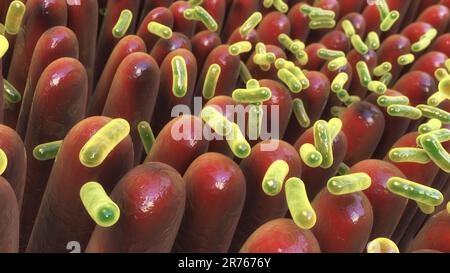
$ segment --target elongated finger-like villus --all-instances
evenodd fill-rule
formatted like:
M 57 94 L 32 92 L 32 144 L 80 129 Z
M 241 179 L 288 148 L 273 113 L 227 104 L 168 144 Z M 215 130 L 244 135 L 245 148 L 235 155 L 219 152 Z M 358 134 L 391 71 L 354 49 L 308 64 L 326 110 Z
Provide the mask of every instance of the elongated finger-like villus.
M 8 34 L 15 35 L 19 32 L 26 9 L 25 4 L 20 1 L 12 1 L 10 5 L 9 6 L 6 16 L 5 23 L 5 30 Z
M 372 81 L 369 69 L 367 65 L 364 61 L 360 61 L 356 63 L 356 68 L 359 79 L 362 86 L 367 87 L 370 82 Z
M 131 24 L 133 16 L 133 14 L 130 10 L 126 9 L 124 9 L 120 14 L 119 18 L 112 30 L 112 35 L 116 38 L 122 38 L 127 32 Z
M 414 120 L 416 120 L 422 117 L 422 112 L 418 109 L 414 107 L 406 105 L 402 105 L 394 104 L 393 105 L 389 105 L 387 108 L 387 113 L 391 116 L 402 117 Z
M 392 96 L 382 95 L 377 98 L 377 103 L 378 105 L 383 107 L 387 107 L 391 105 L 397 104 L 398 105 L 408 105 L 409 103 L 409 98 L 406 96 Z
M 444 124 L 449 124 L 450 122 L 450 113 L 442 109 L 433 106 L 422 104 L 420 104 L 415 107 L 417 108 L 421 111 L 423 116 L 429 118 L 434 118 L 439 120 Z
M 381 21 L 380 26 L 380 30 L 384 32 L 389 31 L 390 29 L 400 17 L 400 13 L 398 11 L 394 10 L 395 11 L 390 11 L 388 15 Z
M 84 166 L 93 168 L 98 166 L 103 163 L 103 162 L 109 154 L 121 141 L 127 137 L 130 131 L 130 125 L 126 120 L 121 118 L 117 118 L 112 120 L 97 131 L 85 144 L 80 151 L 79 156 L 79 160 Z
M 304 183 L 301 179 L 296 177 L 292 177 L 286 181 L 285 186 L 285 190 L 286 198 L 289 210 L 292 217 L 297 226 L 303 229 L 310 229 L 315 225 L 316 221 L 316 214 L 309 201 L 305 187 Z
M 295 116 L 301 127 L 306 128 L 308 128 L 310 125 L 310 119 L 306 111 L 304 104 L 302 100 L 298 98 L 295 98 L 293 101 L 293 111 Z
M 385 84 L 379 81 L 370 81 L 367 86 L 368 90 L 369 90 L 378 94 L 384 94 L 387 90 L 387 88 Z
M 8 49 L 9 47 L 9 43 L 5 36 L 1 35 L 0 36 L 0 58 L 2 58 Z
M 341 68 L 347 64 L 347 60 L 346 57 L 338 57 L 338 58 L 331 60 L 328 64 L 328 69 L 331 71 L 335 71 Z
M 262 105 L 259 103 L 257 104 L 250 105 L 250 107 L 248 117 L 248 136 L 250 140 L 257 140 L 259 137 L 261 133 L 262 127 L 263 114 L 263 110 Z
M 5 79 L 3 79 L 4 96 L 7 102 L 12 104 L 17 103 L 21 101 L 22 97 L 20 93 L 10 82 Z
M 342 51 L 333 50 L 322 48 L 317 51 L 317 56 L 322 59 L 327 60 L 332 60 L 339 57 L 345 57 L 345 53 Z
M 331 84 L 331 90 L 334 92 L 339 92 L 344 86 L 348 80 L 349 78 L 348 74 L 344 72 L 340 72 L 340 73 L 336 75 Z
M 360 36 L 361 35 L 355 34 L 350 39 L 351 43 L 356 51 L 360 54 L 365 55 L 363 54 L 367 54 L 369 49 L 367 45 L 365 44 Z
M 259 12 L 254 12 L 241 26 L 239 30 L 240 34 L 243 36 L 247 36 L 252 30 L 256 28 L 257 25 L 261 22 L 262 18 L 262 14 Z
M 419 140 L 420 144 L 434 163 L 441 169 L 447 173 L 450 173 L 450 156 L 446 150 L 445 150 L 440 142 L 437 138 L 433 133 L 429 133 L 422 136 Z
M 375 76 L 379 77 L 391 71 L 392 67 L 391 63 L 386 61 L 379 65 L 374 68 L 373 73 Z
M 392 161 L 397 162 L 412 162 L 420 164 L 426 164 L 430 162 L 430 159 L 426 151 L 419 148 L 408 147 L 404 148 L 395 148 L 389 151 L 389 157 Z
M 436 119 L 430 119 L 427 123 L 421 124 L 418 129 L 419 133 L 423 134 L 438 130 L 439 129 L 442 127 L 442 123 L 440 120 Z
M 428 205 L 420 202 L 416 202 L 416 203 L 421 211 L 422 213 L 426 214 L 430 214 L 434 213 L 435 209 L 435 206 Z
M 398 177 L 391 177 L 387 182 L 387 188 L 393 193 L 412 200 L 426 204 L 432 206 L 436 206 L 440 205 L 443 201 L 443 196 L 441 192 L 437 190 L 427 186 L 417 183 Z
M 6 169 L 8 165 L 8 159 L 6 154 L 3 150 L 3 149 L 0 148 L 0 175 L 2 175 Z
M 188 75 L 186 63 L 183 57 L 179 56 L 176 56 L 172 58 L 171 62 L 173 82 L 172 85 L 172 90 L 173 94 L 177 97 L 183 97 L 186 95 L 188 86 Z
M 321 166 L 323 168 L 328 168 L 332 166 L 333 162 L 333 157 L 332 146 L 333 140 L 330 133 L 329 126 L 327 122 L 323 120 L 318 120 L 314 125 L 314 145 L 321 154 L 323 158 Z
M 228 119 L 212 106 L 207 106 L 202 109 L 202 110 L 200 114 L 201 117 L 204 122 L 215 131 L 218 135 L 225 136 L 226 136 L 232 133 L 233 126 L 232 122 L 228 120 Z
M 221 67 L 217 64 L 211 64 L 208 69 L 205 79 L 202 92 L 204 98 L 206 99 L 210 99 L 214 96 L 218 81 L 221 71 Z
M 335 195 L 342 195 L 365 190 L 369 188 L 371 184 L 371 180 L 370 176 L 362 172 L 354 173 L 340 176 L 336 176 L 329 179 L 327 183 L 327 188 L 329 192 Z
M 236 101 L 242 103 L 257 103 L 266 101 L 270 99 L 272 94 L 271 93 L 270 89 L 266 87 L 257 87 L 259 88 L 247 89 L 238 89 L 234 90 L 232 94 L 232 98 Z
M 239 41 L 229 46 L 229 53 L 234 56 L 237 56 L 243 53 L 250 52 L 252 48 L 252 47 L 251 43 L 247 41 Z
M 315 147 L 315 146 L 309 143 L 306 143 L 301 146 L 299 151 L 302 161 L 308 166 L 312 168 L 316 168 L 320 166 L 322 164 L 323 158 L 321 154 Z
M 172 36 L 173 34 L 172 29 L 164 25 L 154 21 L 151 21 L 147 26 L 148 31 L 153 34 L 158 36 L 161 38 L 166 39 L 170 39 Z
M 231 150 L 235 156 L 242 159 L 242 158 L 246 158 L 250 154 L 251 148 L 250 144 L 247 141 L 242 133 L 242 132 L 238 125 L 234 123 L 232 123 L 231 134 L 226 137 L 227 142 Z
M 349 38 L 354 35 L 356 34 L 355 28 L 354 27 L 351 21 L 347 19 L 346 19 L 342 21 L 342 28 L 347 37 Z
M 372 31 L 368 33 L 365 42 L 369 49 L 373 50 L 377 50 L 380 46 L 380 41 L 379 37 L 377 33 L 373 31 Z
M 373 240 L 368 243 L 367 248 L 367 253 L 400 253 L 400 252 L 396 244 L 391 240 L 387 238 L 380 237 Z
M 298 78 L 290 71 L 287 69 L 283 68 L 278 70 L 277 75 L 280 80 L 287 85 L 291 92 L 292 91 L 293 93 L 297 93 L 301 91 L 302 90 L 302 86 Z
M 43 161 L 52 159 L 56 158 L 56 157 L 61 146 L 63 141 L 61 140 L 57 140 L 59 141 L 55 141 L 41 144 L 36 146 L 33 150 L 33 154 L 34 158 L 40 161 Z
M 397 60 L 398 64 L 402 65 L 404 66 L 413 63 L 415 59 L 414 55 L 410 53 L 406 54 L 405 54 L 398 57 Z
M 155 141 L 155 137 L 151 128 L 150 124 L 146 121 L 142 121 L 138 123 L 137 128 L 142 144 L 147 155 L 149 153 Z
M 287 176 L 289 172 L 289 165 L 283 160 L 276 160 L 270 165 L 265 174 L 262 183 L 262 188 L 265 193 L 270 196 L 276 196 L 281 192 L 284 181 Z
M 120 210 L 116 203 L 112 201 L 103 188 L 102 185 L 97 182 L 88 182 L 82 186 L 80 190 L 80 197 L 83 204 L 86 210 L 91 217 L 96 223 L 98 225 L 102 227 L 109 227 L 115 224 L 119 220 L 120 216 Z

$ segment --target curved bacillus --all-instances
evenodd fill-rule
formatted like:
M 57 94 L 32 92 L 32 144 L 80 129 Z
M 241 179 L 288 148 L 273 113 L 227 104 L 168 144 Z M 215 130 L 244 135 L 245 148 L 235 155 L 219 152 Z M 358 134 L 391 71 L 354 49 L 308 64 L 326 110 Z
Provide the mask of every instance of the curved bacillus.
M 298 98 L 295 98 L 292 103 L 293 103 L 293 111 L 296 118 L 301 127 L 306 128 L 308 128 L 309 127 L 311 122 L 309 117 L 306 111 L 304 104 L 302 100 Z
M 221 67 L 217 64 L 211 64 L 208 69 L 205 79 L 202 92 L 204 98 L 209 99 L 210 99 L 214 96 L 217 85 L 221 72 Z
M 367 253 L 400 253 L 400 252 L 396 244 L 391 240 L 387 238 L 380 237 L 373 240 L 368 243 L 367 248 Z
M 227 140 L 229 146 L 234 155 L 239 158 L 245 158 L 249 156 L 251 149 L 250 145 L 245 138 L 240 129 L 238 125 L 234 123 L 232 123 L 231 134 L 227 136 L 226 140 Z
M 321 165 L 322 168 L 328 168 L 332 166 L 333 162 L 333 155 L 332 146 L 333 140 L 330 133 L 329 126 L 327 122 L 323 120 L 318 120 L 314 125 L 314 145 L 321 154 L 323 158 Z
M 119 220 L 120 216 L 120 210 L 118 206 L 111 200 L 103 188 L 102 185 L 97 182 L 88 182 L 82 186 L 80 190 L 80 197 L 83 204 L 86 210 L 91 217 L 96 223 L 98 225 L 104 227 L 109 227 L 115 224 Z
M 418 148 L 409 147 L 405 148 L 395 148 L 389 151 L 389 157 L 392 161 L 397 162 L 412 162 L 420 164 L 426 164 L 430 162 L 430 158 L 425 150 Z
M 155 137 L 151 128 L 150 124 L 146 121 L 142 121 L 138 123 L 137 128 L 142 144 L 147 155 L 149 153 L 155 141 Z
M 406 96 L 392 96 L 382 95 L 377 98 L 377 103 L 378 105 L 383 107 L 387 107 L 391 105 L 408 105 L 409 103 L 409 98 Z
M 363 54 L 367 54 L 369 49 L 367 45 L 365 44 L 360 35 L 356 34 L 350 38 L 351 43 L 356 51 L 360 54 L 365 55 Z
M 239 41 L 229 46 L 229 53 L 234 56 L 237 56 L 244 53 L 249 52 L 251 51 L 252 47 L 251 43 L 247 41 Z
M 20 93 L 10 82 L 5 79 L 3 79 L 4 96 L 7 102 L 12 104 L 17 103 L 21 101 L 22 97 Z
M 215 133 L 222 136 L 226 136 L 232 133 L 233 125 L 231 121 L 230 121 L 217 110 L 213 107 L 211 106 L 207 106 L 202 109 L 202 110 L 200 114 L 201 117 L 204 122 L 213 129 Z
M 431 132 L 422 136 L 419 140 L 421 145 L 428 155 L 433 162 L 443 170 L 448 173 L 450 173 L 450 156 L 436 137 Z
M 398 64 L 403 66 L 413 63 L 415 59 L 414 55 L 410 53 L 406 54 L 404 54 L 398 57 L 397 60 Z
M 347 58 L 345 57 L 339 57 L 332 60 L 328 63 L 328 69 L 331 71 L 335 71 L 341 68 L 347 64 Z
M 379 81 L 370 81 L 367 86 L 368 90 L 369 90 L 378 94 L 384 94 L 387 90 L 387 88 L 385 84 Z
M 112 30 L 112 35 L 116 38 L 122 38 L 127 32 L 131 24 L 133 16 L 133 14 L 130 10 L 126 9 L 124 9 L 120 14 L 119 18 L 117 22 L 114 26 Z
M 281 192 L 283 184 L 289 172 L 289 165 L 283 160 L 276 160 L 270 165 L 265 174 L 263 179 L 262 186 L 263 191 L 269 196 L 273 196 L 277 195 Z
M 256 28 L 257 25 L 261 22 L 262 18 L 262 14 L 259 12 L 254 12 L 241 26 L 239 30 L 240 34 L 243 36 L 247 36 L 252 30 Z
M 59 141 L 54 141 L 37 145 L 33 150 L 33 157 L 38 160 L 43 161 L 52 159 L 56 158 L 56 157 L 61 146 L 63 141 L 61 140 L 57 140 Z
M 373 73 L 375 76 L 380 77 L 385 74 L 391 71 L 392 67 L 392 64 L 389 62 L 386 61 L 382 63 L 374 68 Z
M 299 151 L 302 161 L 308 166 L 312 168 L 316 168 L 320 166 L 322 164 L 323 158 L 321 154 L 315 147 L 315 146 L 309 143 L 306 143 L 301 146 Z
M 436 206 L 440 205 L 443 201 L 443 196 L 441 192 L 437 190 L 427 186 L 417 183 L 398 177 L 391 177 L 387 182 L 387 188 L 393 193 L 412 200 L 426 204 L 432 206 Z
M 442 123 L 440 120 L 436 119 L 430 119 L 429 121 L 425 123 L 420 125 L 418 129 L 419 133 L 423 134 L 438 130 L 439 129 L 442 127 Z
M 294 177 L 287 180 L 285 184 L 285 188 L 286 198 L 289 210 L 294 221 L 300 228 L 305 229 L 310 229 L 315 225 L 316 221 L 316 214 L 309 201 L 307 195 L 304 183 L 301 179 Z
M 371 180 L 370 176 L 365 173 L 362 172 L 358 173 L 354 173 L 340 176 L 336 176 L 329 179 L 327 183 L 327 188 L 329 192 L 335 195 L 342 195 L 365 190 L 369 188 L 371 184 Z
M 109 154 L 121 141 L 127 137 L 130 131 L 130 125 L 126 120 L 119 118 L 112 120 L 97 131 L 85 144 L 80 151 L 79 155 L 79 159 L 82 164 L 87 167 L 93 168 L 98 166 L 103 163 L 103 162 Z
M 8 165 L 8 158 L 6 154 L 3 150 L 3 149 L 0 148 L 0 175 L 2 175 L 6 169 Z
M 365 43 L 368 47 L 369 49 L 373 50 L 377 50 L 380 46 L 380 41 L 379 37 L 377 33 L 373 31 L 372 31 L 367 34 L 367 39 L 366 37 Z
M 415 107 L 421 111 L 423 116 L 428 118 L 432 118 L 440 120 L 443 124 L 449 124 L 450 122 L 450 113 L 442 109 L 433 106 L 421 104 L 420 104 Z
M 5 23 L 5 29 L 6 33 L 13 35 L 16 35 L 19 31 L 22 24 L 23 17 L 25 13 L 26 9 L 26 8 L 25 4 L 20 1 L 12 1 L 10 5 L 9 6 L 6 16 Z
M 263 114 L 263 109 L 261 103 L 256 103 L 258 104 L 254 104 L 250 105 L 249 113 L 248 118 L 248 135 L 249 139 L 254 140 L 258 139 L 261 133 L 262 128 Z
M 422 112 L 418 109 L 414 107 L 406 105 L 402 105 L 394 104 L 393 105 L 389 105 L 387 108 L 387 113 L 391 116 L 402 117 L 414 120 L 420 119 L 422 116 Z
M 266 87 L 256 87 L 258 88 L 246 89 L 238 89 L 234 90 L 232 94 L 232 98 L 236 101 L 242 103 L 258 103 L 266 101 L 270 99 L 272 94 L 271 93 L 270 89 Z
M 173 33 L 170 27 L 168 27 L 160 23 L 153 21 L 147 25 L 147 28 L 149 32 L 158 36 L 161 38 L 165 39 L 169 39 L 172 37 Z
M 0 58 L 2 58 L 8 49 L 9 47 L 9 43 L 5 36 L 1 35 L 0 36 Z
M 277 75 L 280 80 L 288 86 L 289 90 L 293 92 L 293 93 L 297 93 L 301 91 L 302 89 L 302 85 L 299 80 L 292 72 L 285 68 L 282 68 L 277 71 Z
M 176 56 L 172 58 L 171 63 L 173 79 L 172 90 L 173 94 L 177 97 L 183 97 L 186 95 L 188 86 L 188 73 L 186 63 L 183 57 L 181 56 Z
M 369 69 L 365 61 L 360 61 L 356 63 L 356 68 L 359 79 L 362 86 L 367 87 L 370 82 L 372 81 Z
M 400 13 L 398 11 L 394 10 L 395 11 L 390 11 L 386 17 L 381 21 L 380 26 L 380 30 L 384 32 L 389 31 L 391 28 L 399 18 L 400 17 Z
M 348 74 L 344 72 L 340 72 L 340 73 L 336 75 L 331 84 L 331 89 L 333 92 L 337 92 L 341 90 L 347 82 L 349 78 Z

